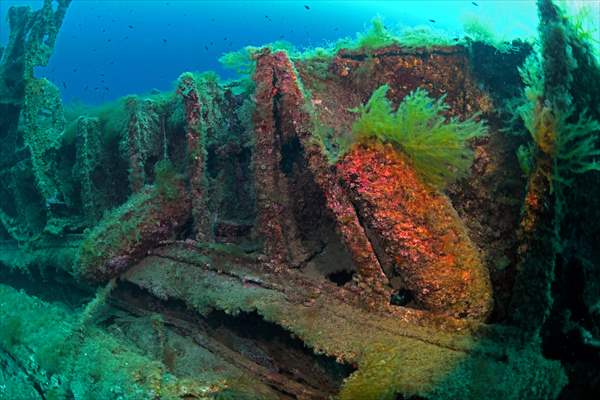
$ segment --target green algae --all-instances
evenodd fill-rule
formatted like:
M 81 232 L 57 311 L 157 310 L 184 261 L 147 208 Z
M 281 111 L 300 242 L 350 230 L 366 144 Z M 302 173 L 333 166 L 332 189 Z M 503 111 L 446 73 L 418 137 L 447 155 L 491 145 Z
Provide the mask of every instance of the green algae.
M 201 385 L 188 379 L 179 379 L 168 373 L 167 368 L 159 361 L 149 358 L 131 343 L 120 340 L 95 326 L 93 321 L 107 293 L 99 292 L 98 297 L 80 312 L 53 305 L 4 285 L 0 285 L 0 303 L 3 307 L 3 317 L 8 323 L 8 329 L 2 329 L 0 336 L 0 354 L 9 354 L 11 359 L 16 360 L 18 368 L 28 376 L 28 385 L 23 383 L 22 388 L 8 388 L 20 398 L 33 385 L 38 386 L 34 393 L 45 393 L 45 399 L 79 398 L 92 399 L 118 398 L 125 400 L 142 400 L 159 396 L 165 399 L 178 399 L 190 395 L 209 398 L 222 387 L 218 380 Z
M 386 97 L 389 86 L 385 85 L 375 90 L 368 102 L 354 110 L 360 115 L 353 125 L 352 130 L 355 140 L 373 139 L 386 143 L 391 143 L 398 147 L 411 161 L 414 167 L 427 182 L 437 187 L 442 187 L 462 177 L 466 176 L 473 161 L 473 153 L 468 144 L 469 140 L 486 135 L 488 131 L 482 121 L 476 121 L 476 115 L 464 121 L 453 118 L 447 120 L 443 113 L 448 110 L 443 97 L 436 100 L 430 98 L 425 90 L 418 89 L 406 96 L 394 112 L 391 103 Z
M 187 218 L 187 194 L 182 190 L 181 180 L 167 164 L 159 164 L 159 181 L 156 187 L 147 187 L 130 197 L 126 203 L 106 214 L 98 224 L 86 234 L 81 243 L 76 264 L 75 274 L 90 279 L 98 278 L 102 280 L 120 273 L 125 266 L 137 258 L 143 256 L 146 247 L 150 246 L 173 235 L 173 233 L 160 231 L 162 226 L 174 228 L 179 224 L 183 224 Z M 174 212 L 168 212 L 166 207 L 174 207 Z
M 252 271 L 233 260 L 226 264 L 220 264 L 218 253 L 211 256 L 213 262 L 208 262 L 205 254 L 200 258 L 176 246 L 165 250 L 160 255 L 146 258 L 126 275 L 128 280 L 152 292 L 155 296 L 165 299 L 174 297 L 181 300 L 198 312 L 206 315 L 216 308 L 234 316 L 243 312 L 256 312 L 266 320 L 280 325 L 299 338 L 317 353 L 335 357 L 338 361 L 358 365 L 358 370 L 348 378 L 340 392 L 339 399 L 373 398 L 382 399 L 395 399 L 397 394 L 425 396 L 432 399 L 449 399 L 461 392 L 463 398 L 485 398 L 493 396 L 509 399 L 518 399 L 531 394 L 553 398 L 566 382 L 560 363 L 544 359 L 535 345 L 523 348 L 499 331 L 494 335 L 477 334 L 477 327 L 458 332 L 411 323 L 395 316 L 386 316 L 353 307 L 337 300 L 323 291 L 312 291 L 293 293 L 294 289 L 281 293 L 277 282 L 262 274 Z M 490 372 L 483 380 L 475 379 L 483 364 Z M 294 273 L 284 279 L 307 288 Z M 197 265 L 215 266 L 205 270 Z M 507 360 L 502 361 L 505 353 L 511 354 Z

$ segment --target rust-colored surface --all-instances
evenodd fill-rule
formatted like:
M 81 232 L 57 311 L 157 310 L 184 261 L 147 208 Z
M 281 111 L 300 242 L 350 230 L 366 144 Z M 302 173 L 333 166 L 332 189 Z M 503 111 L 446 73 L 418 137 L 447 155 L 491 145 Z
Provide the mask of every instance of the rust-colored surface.
M 301 246 L 298 242 L 298 229 L 291 210 L 290 187 L 287 176 L 281 171 L 282 153 L 282 145 L 286 140 L 285 131 L 281 127 L 282 120 L 279 115 L 280 109 L 278 100 L 280 88 L 275 85 L 272 61 L 269 57 L 258 57 L 256 71 L 254 77 L 256 84 L 256 107 L 253 118 L 255 133 L 255 151 L 253 157 L 256 193 L 258 231 L 263 236 L 264 244 L 264 252 L 273 268 L 277 270 L 287 263 L 293 264 L 297 257 L 302 251 Z
M 378 203 L 362 198 L 372 187 L 361 193 L 340 186 L 340 178 L 350 179 L 347 171 L 337 170 L 328 162 L 318 138 L 314 136 L 314 121 L 333 130 L 335 138 L 347 135 L 356 116 L 347 110 L 366 101 L 374 89 L 386 82 L 390 87 L 390 97 L 396 103 L 417 87 L 426 87 L 433 96 L 446 95 L 450 115 L 467 117 L 476 111 L 490 111 L 491 99 L 477 88 L 468 68 L 468 57 L 463 48 L 441 48 L 434 51 L 408 51 L 393 47 L 376 51 L 371 57 L 342 51 L 329 65 L 315 60 L 292 63 L 283 52 L 265 53 L 257 57 L 257 105 L 268 104 L 256 112 L 257 146 L 255 157 L 259 198 L 258 208 L 267 242 L 266 253 L 281 260 L 289 259 L 289 251 L 276 243 L 289 243 L 284 232 L 290 232 L 283 224 L 292 207 L 288 196 L 285 207 L 277 203 L 269 205 L 268 198 L 282 199 L 281 189 L 269 192 L 270 182 L 265 187 L 264 171 L 269 170 L 271 182 L 288 182 L 279 168 L 283 145 L 296 138 L 301 146 L 301 156 L 314 181 L 322 192 L 327 209 L 334 217 L 336 228 L 357 267 L 354 279 L 367 305 L 371 307 L 388 303 L 391 290 L 408 289 L 415 297 L 415 306 L 460 317 L 483 318 L 489 316 L 492 306 L 489 274 L 477 247 L 494 248 L 489 252 L 483 251 L 486 262 L 498 257 L 504 262 L 512 262 L 513 243 L 493 243 L 506 239 L 476 233 L 477 244 L 473 243 L 465 226 L 476 229 L 481 226 L 485 216 L 477 213 L 477 206 L 487 202 L 498 189 L 490 177 L 454 185 L 452 191 L 454 197 L 469 196 L 473 199 L 468 207 L 462 207 L 460 218 L 447 197 L 430 191 L 427 196 L 423 184 L 419 183 L 423 211 L 405 214 L 403 222 L 430 229 L 422 237 L 421 248 L 412 249 L 409 238 L 393 237 L 400 232 L 386 231 L 390 226 L 373 228 L 377 223 L 373 220 L 402 201 L 403 192 L 399 190 Z M 475 152 L 481 163 L 488 162 L 474 173 L 492 175 L 504 159 L 496 157 L 489 139 L 476 144 Z M 432 200 L 429 218 L 438 218 L 433 222 L 411 221 L 426 214 L 427 202 Z M 382 162 L 377 173 L 395 175 L 390 166 Z M 410 273 L 397 264 L 401 259 L 405 263 L 416 261 Z M 498 226 L 513 229 L 515 221 L 498 220 Z M 303 196 L 287 184 L 287 193 Z M 301 88 L 311 94 L 309 105 Z M 434 238 L 440 232 L 446 232 L 445 238 Z M 267 138 L 262 135 L 266 130 L 273 133 Z M 395 277 L 396 284 L 390 285 L 390 279 Z M 328 79 L 318 79 L 325 72 Z M 504 290 L 509 291 L 511 285 L 505 285 Z M 412 171 L 408 165 L 403 171 Z
M 305 87 L 311 94 L 312 101 L 322 123 L 334 129 L 338 135 L 344 135 L 350 132 L 356 116 L 350 109 L 367 102 L 374 90 L 385 84 L 389 85 L 388 97 L 397 105 L 407 94 L 418 88 L 424 88 L 435 98 L 445 95 L 450 115 L 465 117 L 477 111 L 487 111 L 492 109 L 491 98 L 484 92 L 479 90 L 470 69 L 467 49 L 460 47 L 440 47 L 432 49 L 406 49 L 394 46 L 371 51 L 368 56 L 364 52 L 341 50 L 329 65 L 318 60 L 298 61 L 295 65 Z
M 201 108 L 195 80 L 192 75 L 183 75 L 177 92 L 183 97 L 185 110 L 187 153 L 188 163 L 188 172 L 192 205 L 192 215 L 194 219 L 196 238 L 199 240 L 210 240 L 211 236 L 209 212 L 207 205 L 206 179 L 205 172 L 206 155 L 205 144 L 206 139 L 204 131 L 201 127 L 202 121 Z
M 362 218 L 381 240 L 386 253 L 394 258 L 395 273 L 400 276 L 403 288 L 408 290 L 414 295 L 418 305 L 430 311 L 441 312 L 452 316 L 484 319 L 491 311 L 491 288 L 487 271 L 481 260 L 477 250 L 469 238 L 463 225 L 447 197 L 426 186 L 417 175 L 405 158 L 390 145 L 362 145 L 354 147 L 336 166 L 359 208 Z
M 104 282 L 126 271 L 131 265 L 144 257 L 148 251 L 158 245 L 163 240 L 172 239 L 185 223 L 190 213 L 190 203 L 188 194 L 182 184 L 174 184 L 172 190 L 176 191 L 176 196 L 167 196 L 154 187 L 145 187 L 127 203 L 115 210 L 103 219 L 99 225 L 87 235 L 80 247 L 76 271 L 79 277 L 92 282 Z
M 310 179 L 314 180 L 322 192 L 327 208 L 333 215 L 336 227 L 357 268 L 355 279 L 360 295 L 371 308 L 387 299 L 386 278 L 352 204 L 338 182 L 334 169 L 328 164 L 321 148 L 315 141 L 310 130 L 310 118 L 304 107 L 305 100 L 298 83 L 297 78 L 290 61 L 284 53 L 266 54 L 258 59 L 257 74 L 265 72 L 265 81 L 275 82 L 275 86 L 271 90 L 272 95 L 277 94 L 278 127 L 283 136 L 297 138 L 302 147 L 302 155 L 310 174 Z M 264 121 L 258 121 L 261 127 L 273 118 L 268 114 Z M 280 148 L 276 147 L 273 151 L 277 152 Z

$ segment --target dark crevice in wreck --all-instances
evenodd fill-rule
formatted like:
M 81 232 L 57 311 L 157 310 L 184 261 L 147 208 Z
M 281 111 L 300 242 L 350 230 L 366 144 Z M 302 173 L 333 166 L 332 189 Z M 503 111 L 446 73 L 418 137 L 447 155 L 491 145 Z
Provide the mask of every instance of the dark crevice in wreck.
M 74 279 L 73 276 L 59 269 L 49 269 L 41 264 L 38 268 L 30 268 L 25 271 L 17 269 L 3 269 L 0 275 L 0 284 L 8 285 L 50 303 L 59 303 L 73 310 L 81 307 L 91 300 L 94 294 L 93 288 L 82 284 Z
M 532 45 L 526 42 L 515 40 L 510 45 L 512 50 L 508 52 L 500 52 L 491 45 L 478 41 L 472 42 L 469 47 L 469 64 L 474 76 L 500 104 L 508 100 L 513 99 L 521 95 L 523 85 L 517 67 L 523 65 L 526 58 L 530 55 L 533 50 Z
M 352 281 L 355 272 L 351 272 L 346 270 L 341 270 L 339 271 L 333 272 L 327 275 L 327 279 L 334 283 L 338 286 L 343 286 L 348 283 Z
M 598 315 L 592 315 L 584 299 L 584 294 L 586 290 L 584 263 L 564 257 L 560 257 L 557 264 L 556 278 L 553 284 L 553 291 L 555 295 L 552 314 L 543 327 L 543 347 L 544 355 L 550 359 L 563 360 L 568 362 L 567 374 L 569 378 L 569 382 L 562 391 L 559 400 L 594 398 L 600 397 L 600 377 L 594 369 L 590 369 L 588 365 L 600 365 L 600 344 L 598 340 L 594 341 L 591 332 L 594 332 L 594 319 L 598 319 Z
M 280 110 L 284 105 L 281 94 L 274 95 L 274 114 L 276 136 L 280 142 L 279 148 L 281 155 L 279 169 L 283 174 L 286 180 L 289 192 L 290 212 L 293 218 L 293 223 L 298 233 L 298 240 L 302 255 L 299 268 L 310 275 L 325 277 L 337 272 L 343 272 L 354 274 L 356 267 L 349 252 L 343 244 L 339 235 L 336 230 L 335 219 L 327 208 L 324 193 L 315 181 L 315 177 L 308 167 L 305 151 L 295 128 L 291 125 L 291 121 L 285 121 Z M 278 84 L 274 73 L 274 85 Z
M 111 294 L 110 303 L 115 307 L 138 317 L 149 315 L 159 315 L 166 326 L 179 331 L 184 335 L 202 339 L 196 343 L 235 366 L 244 369 L 254 379 L 265 383 L 277 391 L 293 399 L 298 396 L 295 385 L 286 388 L 285 381 L 295 382 L 300 387 L 306 387 L 307 392 L 318 393 L 325 399 L 337 393 L 342 383 L 355 369 L 350 365 L 338 363 L 335 358 L 316 354 L 300 340 L 278 325 L 268 322 L 255 312 L 231 315 L 219 310 L 214 310 L 203 316 L 192 310 L 182 301 L 173 299 L 159 300 L 145 290 L 124 281 Z M 118 322 L 118 318 L 108 318 L 101 323 L 106 329 Z M 270 378 L 264 375 L 274 375 Z
M 409 291 L 405 289 L 399 289 L 394 291 L 391 295 L 390 300 L 390 304 L 393 305 L 406 307 L 410 307 L 410 303 L 414 301 L 414 295 Z

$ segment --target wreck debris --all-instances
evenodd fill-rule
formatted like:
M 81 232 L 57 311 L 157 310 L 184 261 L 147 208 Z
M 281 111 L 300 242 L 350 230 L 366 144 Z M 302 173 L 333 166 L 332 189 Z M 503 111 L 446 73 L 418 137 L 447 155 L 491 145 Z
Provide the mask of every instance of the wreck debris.
M 20 153 L 18 149 L 21 142 L 26 146 L 32 167 L 33 182 L 29 179 L 9 185 L 4 181 L 7 188 L 12 187 L 11 191 L 16 196 L 29 190 L 28 186 L 33 184 L 41 197 L 40 201 L 47 205 L 55 201 L 64 202 L 64 195 L 61 191 L 53 162 L 56 158 L 57 143 L 64 126 L 62 111 L 62 102 L 57 88 L 47 80 L 34 78 L 34 67 L 47 65 L 70 0 L 59 0 L 55 10 L 52 0 L 45 0 L 41 9 L 33 11 L 28 7 L 10 7 L 8 15 L 10 34 L 8 44 L 0 56 L 0 134 L 7 145 L 3 160 L 16 163 L 22 160 L 13 158 Z M 57 225 L 52 207 L 47 207 L 43 216 L 17 205 L 19 217 L 15 218 L 15 213 L 3 202 L 0 206 L 0 221 L 15 238 L 32 237 L 41 234 L 45 225 L 39 221 L 43 218 L 50 221 L 49 225 Z M 26 128 L 21 139 L 18 131 L 20 118 Z M 22 219 L 23 215 L 30 219 L 26 222 Z
M 78 317 L 48 302 L 0 285 L 0 306 L 9 301 L 24 308 L 2 313 L 6 329 L 0 329 L 0 364 L 16 372 L 8 378 L 33 387 L 40 397 L 105 396 L 112 381 L 145 397 L 204 398 L 219 396 L 284 399 L 427 397 L 431 399 L 480 398 L 554 398 L 582 370 L 539 346 L 551 330 L 569 329 L 582 348 L 598 351 L 598 288 L 584 282 L 584 323 L 571 314 L 569 290 L 552 288 L 555 272 L 576 282 L 568 267 L 595 282 L 594 253 L 562 251 L 558 241 L 580 237 L 588 246 L 597 229 L 581 226 L 591 207 L 565 190 L 578 173 L 596 170 L 597 145 L 590 137 L 599 130 L 583 111 L 587 100 L 573 97 L 573 85 L 582 85 L 564 57 L 572 53 L 583 77 L 596 76 L 550 1 L 539 0 L 546 32 L 545 74 L 552 76 L 533 107 L 536 146 L 522 223 L 522 246 L 516 254 L 515 219 L 484 215 L 519 207 L 519 181 L 509 183 L 518 173 L 517 159 L 503 156 L 519 145 L 500 133 L 499 103 L 520 88 L 513 80 L 506 88 L 483 87 L 473 73 L 469 46 L 402 46 L 401 41 L 384 37 L 383 46 L 344 48 L 331 55 L 296 56 L 268 47 L 252 51 L 253 82 L 222 83 L 214 74 L 182 74 L 176 92 L 144 98 L 130 96 L 107 112 L 118 110 L 120 115 L 81 114 L 65 126 L 58 89 L 47 81 L 30 79 L 0 101 L 0 134 L 6 136 L 9 150 L 0 148 L 0 276 L 35 292 L 42 281 L 49 291 L 111 282 L 84 311 L 108 300 L 105 313 Z M 389 103 L 397 104 L 419 87 L 448 100 L 447 116 L 467 119 L 480 112 L 495 125 L 490 137 L 473 139 L 475 163 L 443 192 L 425 185 L 408 159 L 387 145 L 366 141 L 348 146 L 347 139 L 357 115 L 350 112 L 380 86 L 389 85 Z M 61 320 L 82 351 L 69 352 L 70 340 L 60 347 L 34 341 L 36 331 L 47 330 L 50 320 Z M 52 44 L 68 3 L 59 1 L 56 13 L 48 0 L 39 15 L 21 8 L 11 11 L 13 19 L 46 16 Z M 511 293 L 516 258 L 520 257 L 511 318 L 501 313 L 490 316 L 493 301 Z M 29 28 L 14 24 L 9 48 L 4 53 L 14 57 Z M 584 215 L 575 215 L 572 233 L 561 220 L 581 203 L 588 207 Z M 497 263 L 507 270 L 491 284 L 488 273 Z M 133 377 L 120 374 L 116 364 L 130 362 Z M 110 196 L 108 181 L 129 182 Z M 0 80 L 15 66 L 1 59 Z M 32 62 L 41 62 L 51 49 L 42 49 Z M 380 20 L 370 35 L 386 34 Z M 496 52 L 482 52 L 493 66 Z M 24 272 L 33 274 L 27 280 L 12 274 Z M 507 56 L 503 65 L 517 70 Z M 586 157 L 565 160 L 572 153 Z M 31 314 L 43 310 L 50 318 Z
M 337 169 L 352 195 L 363 220 L 380 239 L 387 254 L 393 257 L 395 273 L 399 275 L 403 288 L 411 292 L 419 306 L 431 311 L 444 313 L 455 317 L 485 319 L 492 307 L 492 296 L 488 273 L 476 249 L 448 199 L 425 185 L 406 159 L 389 145 L 356 145 L 337 165 Z
M 556 268 L 571 257 L 563 255 L 563 249 L 573 240 L 579 242 L 584 237 L 571 238 L 569 233 L 564 232 L 563 223 L 570 207 L 567 195 L 577 176 L 593 171 L 600 171 L 597 133 L 600 129 L 600 122 L 594 119 L 595 111 L 589 118 L 587 101 L 579 98 L 590 96 L 584 89 L 579 93 L 574 91 L 576 74 L 587 75 L 599 74 L 598 62 L 591 54 L 585 43 L 579 38 L 575 27 L 571 26 L 561 10 L 550 0 L 538 0 L 540 26 L 541 48 L 528 59 L 523 68 L 522 73 L 528 86 L 526 90 L 528 100 L 521 108 L 521 116 L 533 139 L 532 170 L 529 177 L 520 231 L 521 249 L 513 301 L 513 321 L 535 340 L 539 340 L 541 331 L 551 312 L 554 300 L 552 290 Z M 572 54 L 579 54 L 579 59 L 575 60 Z M 579 200 L 583 205 L 587 202 Z
M 82 116 L 76 120 L 76 159 L 73 169 L 73 174 L 80 177 L 81 185 L 81 201 L 85 217 L 90 224 L 96 223 L 101 217 L 100 213 L 105 206 L 102 202 L 102 198 L 94 180 L 97 170 L 104 168 L 101 157 L 103 150 L 101 140 L 101 132 L 98 125 L 99 122 L 97 118 L 93 118 Z
M 534 347 L 525 346 L 507 331 L 447 318 L 443 328 L 426 312 L 403 308 L 393 315 L 352 306 L 353 290 L 306 277 L 295 269 L 288 269 L 277 272 L 265 272 L 259 263 L 221 251 L 197 249 L 183 243 L 160 248 L 126 273 L 124 279 L 162 299 L 177 299 L 183 301 L 187 307 L 207 316 L 215 308 L 234 315 L 256 312 L 265 320 L 276 323 L 297 336 L 315 351 L 335 357 L 341 362 L 355 365 L 359 368 L 347 379 L 339 395 L 341 399 L 375 398 L 394 399 L 397 393 L 445 399 L 456 398 L 459 392 L 480 399 L 500 393 L 501 398 L 520 399 L 534 387 L 538 398 L 554 397 L 565 381 L 564 374 L 558 363 L 544 359 Z M 483 374 L 487 378 L 462 380 L 455 377 Z M 488 374 L 481 370 L 481 365 L 491 366 Z M 505 379 L 510 379 L 511 385 L 505 385 Z
M 258 57 L 255 78 L 260 95 L 256 96 L 258 105 L 274 104 L 266 110 L 257 110 L 255 124 L 257 131 L 257 160 L 262 153 L 271 158 L 268 168 L 260 166 L 257 172 L 257 189 L 261 192 L 256 199 L 264 198 L 258 203 L 259 215 L 263 214 L 263 220 L 267 225 L 264 229 L 267 235 L 272 235 L 266 252 L 275 251 L 279 260 L 286 260 L 283 244 L 285 243 L 282 235 L 283 227 L 277 225 L 281 218 L 273 218 L 283 213 L 285 209 L 279 204 L 273 203 L 274 199 L 281 199 L 282 189 L 267 191 L 286 179 L 278 177 L 281 152 L 281 144 L 274 139 L 275 125 L 279 130 L 280 140 L 297 138 L 300 142 L 307 165 L 313 177 L 323 192 L 328 209 L 333 213 L 337 228 L 341 235 L 357 266 L 356 282 L 360 292 L 370 306 L 387 301 L 386 278 L 355 212 L 354 208 L 340 186 L 319 144 L 313 141 L 309 126 L 310 118 L 304 110 L 305 101 L 298 85 L 297 78 L 290 61 L 284 53 L 279 52 L 272 54 L 266 53 Z M 272 173 L 263 178 L 265 170 Z M 265 83 L 272 82 L 270 87 Z M 272 108 L 278 109 L 276 114 Z
M 297 265 L 297 253 L 302 252 L 298 237 L 298 229 L 291 210 L 290 185 L 288 178 L 281 169 L 282 159 L 282 146 L 291 139 L 290 134 L 279 126 L 281 122 L 279 113 L 282 109 L 279 103 L 280 89 L 274 83 L 275 75 L 274 68 L 270 58 L 258 57 L 257 62 L 257 67 L 253 78 L 256 83 L 256 106 L 253 118 L 255 138 L 255 145 L 253 157 L 254 172 L 256 183 L 257 221 L 260 232 L 264 238 L 264 251 L 276 271 L 286 265 Z
M 156 169 L 157 183 L 153 186 L 146 187 L 130 197 L 126 203 L 106 215 L 86 236 L 81 243 L 74 271 L 80 278 L 96 282 L 102 282 L 119 275 L 141 258 L 152 248 L 163 240 L 172 239 L 188 218 L 190 207 L 189 198 L 182 181 L 171 168 L 167 161 L 158 164 Z
M 199 240 L 211 240 L 212 234 L 207 197 L 208 197 L 206 171 L 206 131 L 205 122 L 202 116 L 202 110 L 203 104 L 201 104 L 196 81 L 192 74 L 186 73 L 179 78 L 179 85 L 177 91 L 184 101 L 186 126 L 187 154 L 187 168 L 190 184 L 192 207 L 192 215 L 194 219 L 196 238 Z

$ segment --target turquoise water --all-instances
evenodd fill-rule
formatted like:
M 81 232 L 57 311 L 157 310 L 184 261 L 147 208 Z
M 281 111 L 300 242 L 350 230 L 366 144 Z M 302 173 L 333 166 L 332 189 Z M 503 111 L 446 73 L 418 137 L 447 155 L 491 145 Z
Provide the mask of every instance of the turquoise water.
M 222 68 L 218 61 L 222 53 L 238 49 L 248 45 L 260 45 L 278 40 L 287 40 L 299 48 L 323 45 L 365 29 L 373 17 L 380 15 L 389 29 L 423 25 L 444 31 L 453 36 L 462 34 L 464 16 L 474 15 L 486 22 L 503 38 L 530 37 L 535 34 L 537 19 L 534 0 L 482 1 L 475 2 L 464 0 L 408 1 L 193 1 L 127 0 L 123 1 L 87 0 L 74 0 L 69 9 L 48 67 L 38 70 L 36 75 L 47 77 L 58 85 L 65 101 L 78 100 L 88 103 L 96 103 L 132 93 L 148 92 L 152 89 L 167 90 L 172 88 L 172 83 L 182 71 L 199 71 L 214 70 L 224 77 L 232 77 L 232 72 Z M 4 16 L 11 5 L 30 5 L 36 8 L 40 1 L 1 0 L 0 15 Z M 2 22 L 0 43 L 6 43 L 8 30 Z

